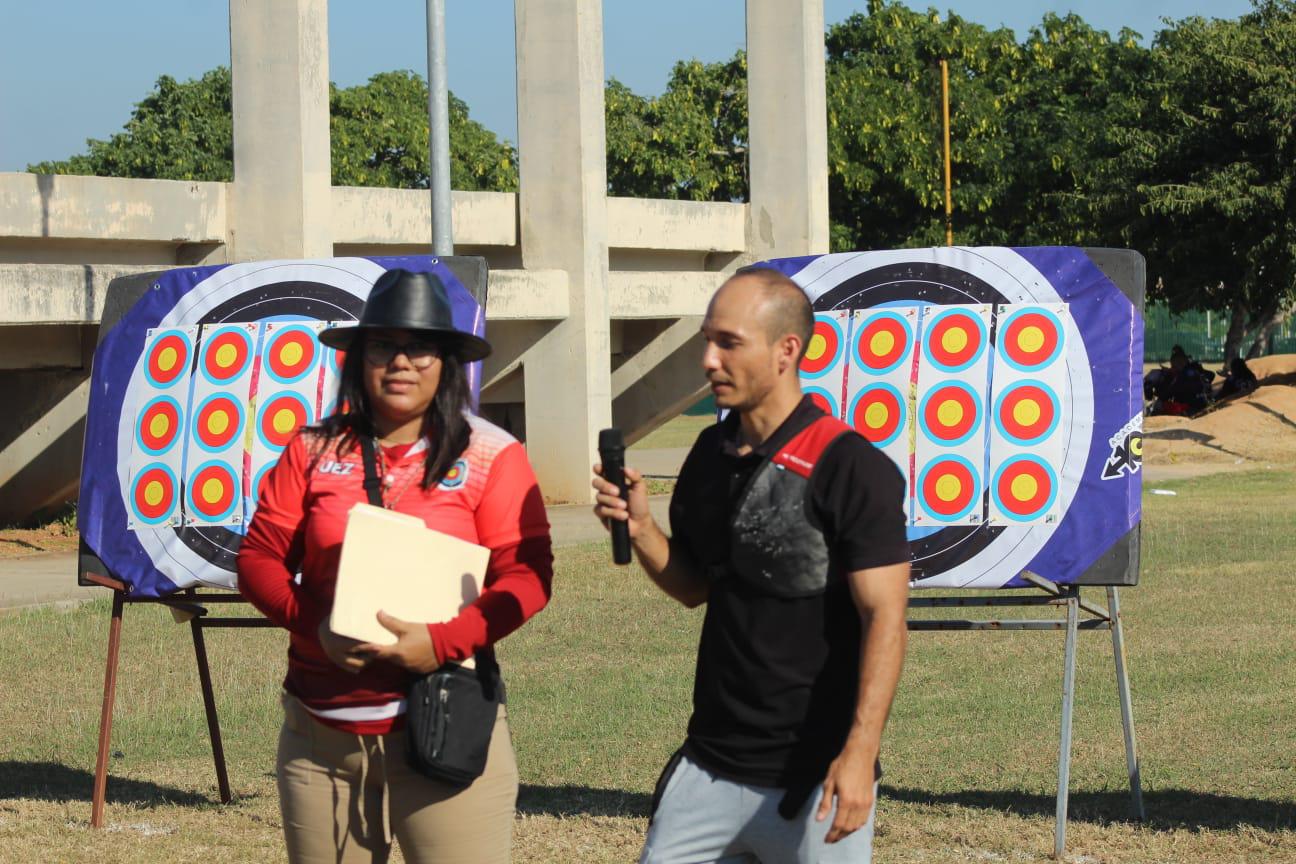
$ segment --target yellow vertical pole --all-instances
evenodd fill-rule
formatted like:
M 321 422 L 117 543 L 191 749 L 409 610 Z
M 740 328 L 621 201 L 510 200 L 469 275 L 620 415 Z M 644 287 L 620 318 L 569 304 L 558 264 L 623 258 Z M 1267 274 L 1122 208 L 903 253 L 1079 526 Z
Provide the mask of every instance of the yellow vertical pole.
M 941 63 L 944 146 L 944 170 L 946 246 L 953 246 L 952 211 L 952 177 L 951 154 L 949 86 L 948 61 L 942 58 Z

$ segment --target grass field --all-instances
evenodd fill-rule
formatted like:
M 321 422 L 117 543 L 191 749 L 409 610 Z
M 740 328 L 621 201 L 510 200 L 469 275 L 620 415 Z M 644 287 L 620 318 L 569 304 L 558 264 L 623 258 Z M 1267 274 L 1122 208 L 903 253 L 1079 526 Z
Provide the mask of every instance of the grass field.
M 1143 584 L 1123 595 L 1148 818 L 1141 826 L 1128 822 L 1123 756 L 1108 634 L 1080 634 L 1069 850 L 1075 862 L 1296 862 L 1296 511 L 1291 470 L 1221 475 L 1161 485 L 1178 493 L 1145 499 Z M 272 770 L 284 636 L 274 631 L 213 631 L 208 640 L 236 802 L 218 805 L 188 633 L 160 609 L 131 608 L 126 616 L 106 832 L 89 830 L 87 820 L 109 606 L 102 602 L 67 610 L 44 609 L 0 616 L 0 861 L 275 861 L 282 856 Z M 633 861 L 642 839 L 652 782 L 686 725 L 699 614 L 674 607 L 633 571 L 612 569 L 601 546 L 560 550 L 554 603 L 502 647 L 523 781 L 516 832 L 516 861 Z M 1061 633 L 915 633 L 887 738 L 876 860 L 880 862 L 1043 862 L 1051 848 L 1062 642 Z

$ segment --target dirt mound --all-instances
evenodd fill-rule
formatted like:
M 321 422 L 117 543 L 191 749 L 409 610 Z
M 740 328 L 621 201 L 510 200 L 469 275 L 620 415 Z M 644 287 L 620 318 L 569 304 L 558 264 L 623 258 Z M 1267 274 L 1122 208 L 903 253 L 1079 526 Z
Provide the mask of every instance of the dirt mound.
M 1210 463 L 1216 464 L 1296 462 L 1296 355 L 1277 355 L 1251 361 L 1249 365 L 1260 380 L 1260 385 L 1254 392 L 1219 404 L 1206 414 L 1193 418 L 1162 416 L 1144 418 L 1144 459 L 1147 464 Z

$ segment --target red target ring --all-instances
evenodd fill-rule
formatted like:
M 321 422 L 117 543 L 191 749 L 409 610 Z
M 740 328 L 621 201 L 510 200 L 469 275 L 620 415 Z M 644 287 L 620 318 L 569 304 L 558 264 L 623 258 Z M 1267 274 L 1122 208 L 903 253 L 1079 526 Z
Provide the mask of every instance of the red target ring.
M 144 450 L 153 455 L 159 455 L 170 449 L 179 440 L 180 424 L 180 416 L 178 404 L 169 397 L 158 397 L 146 405 L 139 418 L 137 428 L 137 440 Z
M 951 310 L 938 315 L 928 329 L 925 338 L 925 347 L 929 359 L 946 371 L 960 371 L 968 367 L 978 358 L 985 346 L 985 334 L 983 324 L 979 318 L 964 310 Z
M 920 484 L 923 506 L 936 518 L 947 521 L 963 518 L 971 511 L 980 495 L 978 483 L 970 465 L 966 460 L 958 457 L 946 457 L 933 462 L 921 473 Z
M 146 370 L 148 379 L 156 386 L 165 387 L 173 383 L 180 378 L 188 367 L 190 356 L 190 343 L 181 333 L 172 332 L 164 335 L 155 341 L 146 358 Z
M 999 339 L 1001 352 L 1010 365 L 1019 370 L 1029 370 L 1036 369 L 1054 360 L 1059 353 L 1062 342 L 1061 322 L 1055 316 L 1044 310 L 1031 309 L 1012 314 L 1004 325 L 1002 335 Z
M 132 491 L 132 500 L 136 514 L 146 523 L 155 524 L 165 520 L 174 509 L 176 500 L 175 478 L 168 470 L 158 464 L 142 471 L 135 479 Z
M 209 379 L 218 383 L 226 382 L 240 375 L 246 367 L 251 353 L 251 345 L 249 337 L 244 331 L 230 328 L 221 331 L 203 343 L 202 368 Z
M 232 443 L 242 429 L 242 408 L 233 398 L 223 395 L 217 395 L 204 402 L 195 420 L 195 435 L 204 448 L 210 451 L 222 450 Z
M 258 422 L 258 432 L 263 442 L 276 451 L 284 448 L 300 428 L 311 423 L 310 410 L 304 398 L 297 394 L 289 392 L 273 397 L 262 406 Z
M 239 481 L 232 468 L 225 463 L 212 461 L 201 465 L 191 478 L 188 485 L 188 503 L 191 512 L 196 514 L 204 521 L 219 521 L 230 515 L 235 507 L 238 493 Z
M 884 374 L 894 370 L 903 360 L 909 350 L 911 337 L 909 328 L 903 318 L 893 313 L 884 313 L 871 318 L 861 329 L 855 341 L 855 353 L 858 364 L 864 369 L 875 374 Z
M 999 509 L 1010 516 L 1023 520 L 1034 518 L 1051 506 L 1057 494 L 1057 482 L 1054 473 L 1043 461 L 1031 456 L 1020 456 L 1005 463 L 999 470 L 994 481 L 994 500 Z
M 887 385 L 877 385 L 863 390 L 858 394 L 852 407 L 851 423 L 860 434 L 876 446 L 884 447 L 896 440 L 905 426 L 905 410 L 897 390 Z
M 981 406 L 978 396 L 966 385 L 955 381 L 935 388 L 924 397 L 920 411 L 921 427 L 928 438 L 945 445 L 956 445 L 969 439 L 979 426 L 981 418 Z
M 842 348 L 842 333 L 840 327 L 833 321 L 816 316 L 813 332 L 799 367 L 803 377 L 817 377 L 823 374 L 836 362 Z
M 315 363 L 319 349 L 314 334 L 303 327 L 289 327 L 273 335 L 265 351 L 266 366 L 272 378 L 281 383 L 291 383 L 300 379 L 310 372 Z
M 1048 436 L 1056 426 L 1058 419 L 1058 409 L 1056 397 L 1045 387 L 1032 383 L 1022 383 L 1006 391 L 1001 398 L 996 415 L 999 424 L 1006 437 L 1018 443 L 1028 444 L 1037 442 Z

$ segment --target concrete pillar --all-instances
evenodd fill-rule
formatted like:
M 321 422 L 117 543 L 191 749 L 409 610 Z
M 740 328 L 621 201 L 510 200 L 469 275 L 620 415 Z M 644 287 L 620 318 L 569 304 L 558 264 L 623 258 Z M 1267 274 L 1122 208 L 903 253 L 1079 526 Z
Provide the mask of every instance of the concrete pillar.
M 590 498 L 590 464 L 595 459 L 598 431 L 611 423 L 611 399 L 608 302 L 602 0 L 515 0 L 519 158 L 519 211 L 522 264 L 527 269 L 559 269 L 569 274 L 570 315 L 542 338 L 524 357 L 527 446 L 546 498 L 582 502 Z
M 829 249 L 824 23 L 823 0 L 746 0 L 746 24 L 748 61 L 750 212 L 749 251 L 757 258 L 827 253 Z
M 327 0 L 229 0 L 233 96 L 234 179 L 229 202 L 229 261 L 332 256 Z

